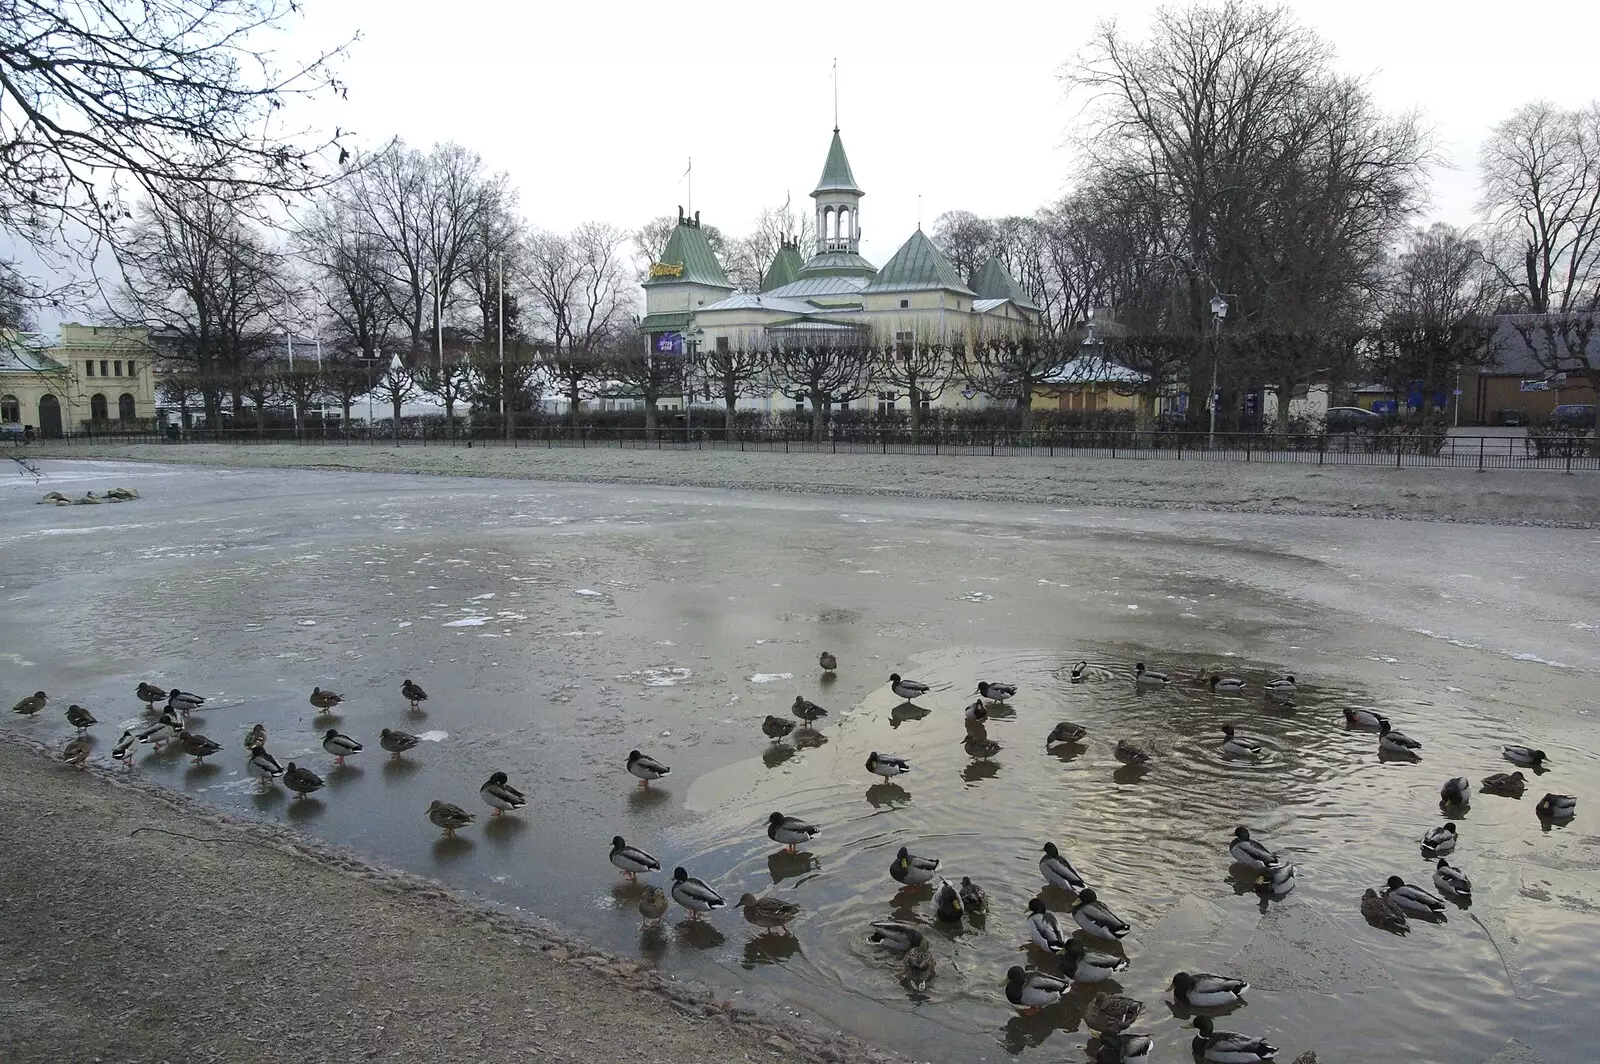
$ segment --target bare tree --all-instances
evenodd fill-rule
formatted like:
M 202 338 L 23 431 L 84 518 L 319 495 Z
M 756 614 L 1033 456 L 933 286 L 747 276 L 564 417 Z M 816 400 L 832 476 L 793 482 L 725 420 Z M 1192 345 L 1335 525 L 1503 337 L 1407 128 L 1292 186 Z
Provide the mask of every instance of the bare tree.
M 363 227 L 363 215 L 352 202 L 348 185 L 327 190 L 312 206 L 293 232 L 293 242 L 299 258 L 312 268 L 317 304 L 332 318 L 333 330 L 329 339 L 337 346 L 353 350 L 370 361 L 389 340 L 391 309 L 385 286 L 385 247 L 378 236 Z
M 962 368 L 965 362 L 962 345 L 950 346 L 931 337 L 914 336 L 879 348 L 874 375 L 874 388 L 881 392 L 890 392 L 897 398 L 907 398 L 911 443 L 920 443 L 924 403 L 934 404 L 955 381 L 962 378 Z
M 759 386 L 770 379 L 770 351 L 760 347 L 736 347 L 722 341 L 710 353 L 702 353 L 697 371 L 703 377 L 708 396 L 720 399 L 724 405 L 724 426 L 726 433 L 735 429 L 737 400 L 755 393 Z
M 771 349 L 768 354 L 768 379 L 773 389 L 798 402 L 809 402 L 812 410 L 812 437 L 815 442 L 823 441 L 827 418 L 833 403 L 849 403 L 872 392 L 876 360 L 874 347 L 864 338 L 841 338 L 825 334 L 796 337 Z
M 551 340 L 542 368 L 567 401 L 574 433 L 578 427 L 581 402 L 592 395 L 605 376 L 607 354 L 623 331 L 630 329 L 634 302 L 619 253 L 627 238 L 622 232 L 604 223 L 591 222 L 581 225 L 569 235 L 536 231 L 528 238 L 521 283 L 526 295 L 525 302 Z
M 543 378 L 542 361 L 534 345 L 520 335 L 507 336 L 503 361 L 497 344 L 477 344 L 469 357 L 470 377 L 469 397 L 474 407 L 474 422 L 478 412 L 503 411 L 503 431 L 506 439 L 512 439 L 518 412 L 533 412 L 537 407 Z
M 957 269 L 963 278 L 970 276 L 994 253 L 997 243 L 995 227 L 993 223 L 965 210 L 944 212 L 934 222 L 932 240 Z
M 762 207 L 757 216 L 754 231 L 726 250 L 723 262 L 727 275 L 735 287 L 756 292 L 785 240 L 795 240 L 801 248 L 810 248 L 814 242 L 814 222 L 811 214 L 794 210 L 788 200 L 781 206 Z
M 662 215 L 651 219 L 638 229 L 626 235 L 631 245 L 635 272 L 640 279 L 647 276 L 650 265 L 658 262 L 680 218 L 669 215 Z M 726 263 L 729 251 L 727 238 L 717 226 L 702 223 L 701 230 L 707 242 L 720 261 Z
M 469 356 L 471 346 L 456 330 L 446 329 L 440 352 L 437 356 L 420 357 L 412 367 L 412 380 L 418 390 L 439 400 L 445 409 L 447 426 L 452 436 L 455 431 L 455 406 L 467 397 L 473 386 L 472 371 Z
M 392 412 L 392 436 L 395 442 L 399 441 L 403 405 L 417 395 L 411 369 L 396 353 L 390 356 L 387 366 L 383 369 L 375 391 L 390 404 Z
M 326 399 L 339 405 L 341 412 L 341 425 L 347 432 L 351 421 L 351 409 L 355 400 L 372 392 L 375 386 L 374 377 L 376 358 L 358 358 L 341 351 L 324 360 L 321 374 L 324 395 Z
M 963 375 L 972 388 L 998 402 L 1009 403 L 1022 410 L 1030 409 L 1033 393 L 1071 357 L 1059 343 L 1025 337 L 1016 338 L 979 339 L 968 348 L 961 367 Z
M 306 412 L 309 408 L 321 402 L 327 391 L 321 369 L 314 365 L 302 364 L 291 368 L 286 365 L 276 367 L 273 376 L 273 392 L 291 402 L 297 439 L 304 435 L 304 420 Z

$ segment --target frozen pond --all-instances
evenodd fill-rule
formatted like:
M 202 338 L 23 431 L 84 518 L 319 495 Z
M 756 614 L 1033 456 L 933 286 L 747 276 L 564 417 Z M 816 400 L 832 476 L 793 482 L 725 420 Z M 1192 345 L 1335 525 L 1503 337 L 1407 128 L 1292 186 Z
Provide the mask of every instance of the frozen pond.
M 931 1061 L 1082 1059 L 1084 991 L 1034 1018 L 1016 1018 L 1000 994 L 1006 967 L 1024 961 L 1026 904 L 1040 889 L 1038 847 L 1053 839 L 1131 925 L 1122 989 L 1144 1000 L 1159 1059 L 1185 1059 L 1188 1035 L 1161 992 L 1178 968 L 1241 975 L 1258 988 L 1221 1027 L 1263 1035 L 1294 1053 L 1315 1046 L 1329 1059 L 1484 1061 L 1515 1036 L 1550 1061 L 1583 1058 L 1600 1029 L 1580 1003 L 1600 989 L 1600 841 L 1594 688 L 1600 664 L 1599 532 L 1297 517 L 1038 507 L 370 475 L 49 463 L 49 483 L 2 480 L 0 667 L 10 699 L 41 686 L 53 695 L 49 713 L 5 725 L 42 738 L 69 733 L 58 709 L 78 701 L 100 716 L 99 751 L 143 711 L 131 693 L 140 678 L 197 691 L 211 700 L 195 726 L 227 747 L 201 769 L 176 754 L 142 754 L 136 770 L 246 814 L 292 821 L 322 836 L 556 920 L 600 943 L 762 999 L 790 1001 Z M 1400 939 L 1363 923 L 1355 900 L 1392 873 L 1432 887 L 1415 840 L 1440 822 L 1439 784 L 1504 770 L 1501 742 L 1541 745 L 1554 762 L 1521 801 L 1476 795 L 1452 860 L 1474 877 L 1475 903 Z M 733 912 L 640 935 L 634 894 L 604 859 L 615 833 L 711 881 L 730 897 L 769 889 L 806 907 L 793 940 L 756 932 Z M 896 894 L 887 866 L 901 844 L 987 886 L 993 910 L 981 926 L 936 929 L 927 893 Z M 1135 659 L 1187 679 L 1201 669 L 1260 680 L 1293 671 L 1304 684 L 1293 710 L 1185 685 L 1140 694 L 1128 678 Z M 1297 891 L 1265 907 L 1230 870 L 1225 841 L 1242 822 L 1301 866 Z M 869 921 L 892 915 L 928 924 L 940 970 L 925 994 L 901 986 L 892 958 L 865 942 Z M 329 783 L 315 799 L 297 803 L 244 777 L 243 733 L 264 722 L 277 757 L 308 761 Z M 475 791 L 498 768 L 532 797 L 529 809 L 443 840 L 423 815 L 433 797 L 487 814 Z M 988 722 L 998 753 L 972 756 L 960 716 L 978 677 L 1019 684 L 1013 712 Z M 1374 707 L 1426 745 L 1420 764 L 1380 761 L 1373 735 L 1344 728 L 1343 707 Z M 758 728 L 800 694 L 830 709 L 816 739 L 772 746 Z M 824 833 L 797 856 L 780 854 L 763 829 L 773 809 L 816 819 Z M 129 504 L 60 508 L 31 505 L 51 486 L 69 492 L 134 485 L 145 497 Z M 891 670 L 932 683 L 925 716 L 899 709 L 885 682 Z M 1531 807 L 1547 789 L 1578 795 L 1578 818 L 1543 831 Z M 644 792 L 622 768 L 635 746 L 674 766 L 670 778 Z M 1260 763 L 1223 760 L 1218 728 L 1229 722 L 1268 747 Z M 379 728 L 402 727 L 433 739 L 399 762 L 376 750 Z M 915 771 L 885 786 L 863 768 L 870 749 L 908 756 Z M 332 724 L 369 745 L 338 770 L 317 739 Z M 1129 774 L 1110 755 L 1123 735 L 1158 751 L 1150 771 Z M 1083 748 L 1046 754 L 1043 737 L 1058 719 L 1090 729 Z M 305 699 L 314 684 L 345 694 L 338 718 L 317 718 Z M 397 689 L 409 676 L 431 692 L 424 716 L 410 714 Z M 814 663 L 823 648 L 840 657 L 838 680 L 825 684 Z M 1068 682 L 1078 658 L 1097 663 L 1085 684 Z

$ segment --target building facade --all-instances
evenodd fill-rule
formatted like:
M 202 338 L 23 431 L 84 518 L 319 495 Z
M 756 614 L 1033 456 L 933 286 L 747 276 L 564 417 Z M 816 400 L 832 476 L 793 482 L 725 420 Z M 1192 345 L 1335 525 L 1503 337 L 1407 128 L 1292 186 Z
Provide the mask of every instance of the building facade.
M 66 323 L 54 339 L 37 334 L 16 334 L 0 347 L 0 424 L 30 428 L 38 435 L 50 439 L 68 431 L 150 428 L 156 415 L 154 352 L 146 329 Z

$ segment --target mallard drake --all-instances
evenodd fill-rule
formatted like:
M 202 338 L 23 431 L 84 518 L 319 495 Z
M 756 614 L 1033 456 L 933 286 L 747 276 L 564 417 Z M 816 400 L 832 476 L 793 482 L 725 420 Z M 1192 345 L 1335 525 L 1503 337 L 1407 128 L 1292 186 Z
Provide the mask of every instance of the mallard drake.
M 1128 934 L 1130 926 L 1122 920 L 1104 903 L 1098 900 L 1096 892 L 1090 888 L 1078 892 L 1078 900 L 1072 911 L 1073 919 L 1091 936 L 1109 940 L 1119 940 Z
M 1132 766 L 1146 765 L 1151 759 L 1150 753 L 1142 747 L 1135 744 L 1127 739 L 1118 739 L 1113 752 L 1117 760 Z
M 1199 1032 L 1192 1041 L 1192 1049 L 1195 1056 L 1219 1064 L 1243 1064 L 1274 1059 L 1279 1049 L 1264 1040 L 1232 1032 L 1216 1031 L 1211 1017 L 1203 1015 L 1194 1018 L 1193 1025 Z
M 1295 887 L 1297 878 L 1297 866 L 1292 864 L 1279 864 L 1262 870 L 1255 879 L 1254 888 L 1258 895 L 1264 898 L 1280 898 L 1291 892 Z
M 70 704 L 65 712 L 65 716 L 69 724 L 77 729 L 80 733 L 98 723 L 95 717 L 85 708 L 76 704 Z
M 401 689 L 402 696 L 408 700 L 410 709 L 414 711 L 420 710 L 420 703 L 429 699 L 426 691 L 410 679 L 404 679 Z
M 798 844 L 808 842 L 820 832 L 820 828 L 797 817 L 786 815 L 775 811 L 769 816 L 767 832 L 771 840 L 787 846 L 789 852 L 794 853 Z
M 671 887 L 671 897 L 689 911 L 693 920 L 698 920 L 702 913 L 725 907 L 727 902 L 720 894 L 703 880 L 695 877 L 690 877 L 684 867 L 677 867 L 673 872 L 674 881 Z
M 986 892 L 969 877 L 963 875 L 959 889 L 960 899 L 964 910 L 969 916 L 982 915 L 988 911 L 988 898 Z
M 659 860 L 653 855 L 637 847 L 627 844 L 621 835 L 613 837 L 609 861 L 632 880 L 636 880 L 638 874 L 660 870 L 661 866 Z
M 1383 720 L 1379 726 L 1379 752 L 1399 756 L 1417 757 L 1423 744 L 1392 728 L 1388 720 Z
M 640 779 L 640 787 L 647 787 L 650 781 L 659 779 L 669 774 L 671 769 L 667 766 L 635 749 L 629 752 L 626 764 L 628 772 Z
M 1408 884 L 1399 876 L 1389 876 L 1383 896 L 1408 912 L 1431 917 L 1442 915 L 1446 908 L 1446 904 L 1442 899 L 1420 887 Z
M 201 734 L 180 730 L 177 737 L 184 752 L 193 758 L 193 763 L 197 765 L 203 763 L 203 759 L 218 752 L 223 748 L 220 744 Z
M 276 758 L 267 751 L 263 743 L 251 749 L 247 764 L 247 770 L 265 783 L 269 783 L 285 775 L 286 769 Z
M 1575 816 L 1576 804 L 1576 796 L 1551 793 L 1547 793 L 1539 802 L 1536 807 L 1536 815 L 1543 820 L 1557 821 L 1570 819 Z
M 205 704 L 206 700 L 203 696 L 173 688 L 169 691 L 166 708 L 181 713 L 185 718 Z
M 871 923 L 873 929 L 868 941 L 899 952 L 904 952 L 913 948 L 923 942 L 924 937 L 920 929 L 911 924 L 893 920 L 878 920 Z
M 1084 1024 L 1091 1030 L 1101 1034 L 1119 1034 L 1132 1026 L 1143 1012 L 1144 1006 L 1141 1001 L 1122 995 L 1114 995 L 1098 992 L 1084 1013 Z
M 168 697 L 169 691 L 142 681 L 137 685 L 136 692 L 137 699 L 153 710 L 156 701 L 165 701 Z
M 1087 660 L 1080 660 L 1072 666 L 1069 676 L 1070 682 L 1077 683 L 1082 682 L 1086 677 L 1086 673 L 1088 666 Z
M 1520 771 L 1510 773 L 1496 773 L 1484 778 L 1481 782 L 1481 788 L 1484 792 L 1502 796 L 1521 798 L 1526 786 L 1526 779 Z
M 1102 1035 L 1099 1039 L 1099 1046 L 1095 1053 L 1094 1064 L 1141 1064 L 1149 1060 L 1153 1044 L 1152 1039 L 1147 1035 L 1140 1033 L 1125 1033 L 1113 1035 Z
M 914 989 L 919 991 L 925 989 L 935 973 L 936 963 L 928 942 L 924 939 L 908 950 L 903 959 L 903 964 L 906 982 Z
M 921 885 L 931 881 L 940 863 L 938 858 L 928 858 L 910 854 L 907 847 L 901 846 L 890 868 L 890 875 L 895 881 L 907 886 Z
M 147 743 L 159 748 L 166 743 L 176 740 L 183 729 L 181 720 L 175 712 L 164 710 L 161 716 L 155 724 L 138 732 L 138 742 Z
M 325 751 L 335 756 L 335 765 L 343 765 L 345 757 L 361 751 L 364 747 L 361 743 L 333 728 L 329 728 L 325 733 L 322 744 Z
M 1075 982 L 1091 983 L 1104 981 L 1121 972 L 1128 970 L 1130 964 L 1126 958 L 1089 950 L 1077 938 L 1067 938 L 1060 962 L 1060 974 Z
M 794 721 L 768 714 L 762 724 L 762 731 L 766 736 L 775 741 L 780 740 L 788 736 L 797 726 Z
M 1067 857 L 1063 856 L 1054 842 L 1046 842 L 1042 848 L 1043 855 L 1038 863 L 1041 874 L 1048 883 L 1070 891 L 1076 894 L 1087 888 L 1086 882 Z
M 1472 893 L 1470 880 L 1459 867 L 1451 865 L 1446 859 L 1441 857 L 1437 862 L 1433 876 L 1434 885 L 1443 892 L 1463 901 L 1470 900 Z
M 290 761 L 286 767 L 282 780 L 286 787 L 296 792 L 296 801 L 325 786 L 323 779 L 311 770 Z
M 1470 780 L 1465 776 L 1448 779 L 1442 786 L 1440 802 L 1441 806 L 1464 808 L 1470 804 L 1471 792 Z
M 1016 685 L 1001 683 L 993 683 L 980 680 L 975 693 L 984 699 L 994 702 L 1003 703 L 1016 696 L 1017 690 Z
M 806 699 L 802 696 L 796 696 L 791 708 L 792 715 L 809 724 L 828 716 L 827 710 L 819 705 Z
M 342 696 L 331 691 L 327 691 L 315 686 L 309 698 L 309 702 L 321 713 L 329 712 L 343 701 Z
M 499 816 L 504 812 L 519 809 L 527 804 L 527 798 L 522 792 L 509 784 L 507 773 L 496 770 L 480 788 L 480 798 L 495 811 L 490 816 Z
M 32 717 L 45 708 L 48 701 L 48 695 L 43 691 L 38 691 L 33 694 L 25 697 L 18 701 L 11 709 L 15 713 Z
M 1259 743 L 1251 739 L 1236 735 L 1233 726 L 1229 724 L 1224 724 L 1221 729 L 1224 736 L 1220 749 L 1225 756 L 1252 758 L 1258 758 L 1263 754 L 1263 748 Z
M 1166 674 L 1148 670 L 1143 662 L 1136 663 L 1135 676 L 1136 684 L 1147 686 L 1165 686 L 1171 683 L 1171 678 Z
M 1363 917 L 1374 926 L 1387 930 L 1406 931 L 1409 925 L 1404 910 L 1396 903 L 1386 897 L 1381 897 L 1375 889 L 1368 888 L 1361 899 L 1360 908 Z
M 265 745 L 268 737 L 267 728 L 261 723 L 255 723 L 247 733 L 244 743 L 245 749 L 252 750 Z
M 80 735 L 72 738 L 65 743 L 60 754 L 60 759 L 75 768 L 81 770 L 85 769 L 85 763 L 92 749 L 93 743 L 91 738 L 85 735 Z
M 930 688 L 927 684 L 917 681 L 903 678 L 897 673 L 891 673 L 889 680 L 890 685 L 894 694 L 907 702 L 911 702 L 929 692 Z
M 989 720 L 989 714 L 984 702 L 980 699 L 967 706 L 964 712 L 965 720 L 982 724 Z
M 403 730 L 383 728 L 380 732 L 379 748 L 391 753 L 391 759 L 398 759 L 400 755 L 418 746 L 421 741 L 419 737 Z
M 766 929 L 781 928 L 788 934 L 787 924 L 798 916 L 803 909 L 800 905 L 772 896 L 758 896 L 747 892 L 741 896 L 738 903 L 747 922 L 754 926 Z
M 1371 709 L 1346 707 L 1343 711 L 1347 727 L 1366 730 L 1379 730 L 1390 723 L 1385 716 Z
M 1269 697 L 1287 698 L 1295 695 L 1297 691 L 1297 682 L 1294 675 L 1290 674 L 1269 681 L 1264 686 L 1264 694 Z
M 1246 684 L 1244 680 L 1236 677 L 1224 677 L 1214 674 L 1209 677 L 1209 685 L 1212 691 L 1218 693 L 1241 693 L 1245 688 Z
M 476 816 L 453 804 L 436 799 L 429 804 L 427 815 L 431 822 L 443 829 L 446 837 L 453 837 L 456 830 L 463 828 L 475 821 Z
M 1544 767 L 1547 761 L 1547 755 L 1542 750 L 1520 745 L 1505 745 L 1502 750 L 1502 756 L 1507 760 L 1520 766 L 1539 768 Z
M 975 758 L 991 758 L 998 754 L 1002 748 L 1001 744 L 996 740 L 983 736 L 967 736 L 963 743 L 966 753 Z
M 966 914 L 960 893 L 954 884 L 950 883 L 947 879 L 941 878 L 939 885 L 934 892 L 933 905 L 936 919 L 948 923 L 959 923 Z
M 1010 1003 L 1024 1009 L 1025 1013 L 1032 1014 L 1044 1007 L 1061 1001 L 1070 992 L 1070 983 L 1063 979 L 1032 969 L 1025 969 L 1021 966 L 1012 966 L 1008 971 L 1004 995 Z
M 1280 864 L 1278 856 L 1266 846 L 1251 837 L 1251 832 L 1243 825 L 1236 827 L 1233 840 L 1229 846 L 1229 851 L 1235 863 L 1260 870 Z
M 866 767 L 869 772 L 887 778 L 891 778 L 909 772 L 911 768 L 908 760 L 899 756 L 882 754 L 872 750 L 866 762 Z
M 1087 730 L 1080 725 L 1070 722 L 1063 721 L 1056 724 L 1047 737 L 1046 742 L 1047 747 L 1059 744 L 1074 745 L 1079 743 L 1087 736 Z
M 137 741 L 137 738 L 132 730 L 125 730 L 114 747 L 111 754 L 113 759 L 125 765 L 132 765 L 134 760 L 133 753 L 133 748 Z
M 653 922 L 658 921 L 666 914 L 668 907 L 668 897 L 665 891 L 657 885 L 646 885 L 638 904 L 638 910 L 644 922 Z
M 1180 971 L 1174 975 L 1170 985 L 1176 1001 L 1191 1008 L 1203 1009 L 1226 1008 L 1242 1002 L 1249 985 L 1246 981 L 1205 973 L 1191 973 Z
M 1423 856 L 1431 859 L 1448 854 L 1455 849 L 1457 842 L 1457 825 L 1453 822 L 1447 822 L 1440 827 L 1429 830 L 1422 838 L 1421 845 Z
M 820 668 L 825 672 L 831 673 L 836 671 L 838 666 L 837 660 L 834 654 L 825 650 L 819 654 L 818 663 Z

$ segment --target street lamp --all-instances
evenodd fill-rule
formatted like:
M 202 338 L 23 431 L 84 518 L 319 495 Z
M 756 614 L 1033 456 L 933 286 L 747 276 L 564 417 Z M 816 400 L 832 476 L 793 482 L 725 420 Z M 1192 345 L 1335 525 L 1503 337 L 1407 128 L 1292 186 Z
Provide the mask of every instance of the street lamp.
M 1218 363 L 1220 352 L 1220 341 L 1214 343 L 1213 358 L 1213 371 L 1209 401 L 1210 408 L 1209 421 L 1208 450 L 1214 449 L 1216 425 L 1218 376 Z M 1219 294 L 1214 296 L 1210 302 L 1210 311 L 1214 320 L 1215 334 L 1219 339 L 1223 323 L 1228 311 L 1228 303 Z

